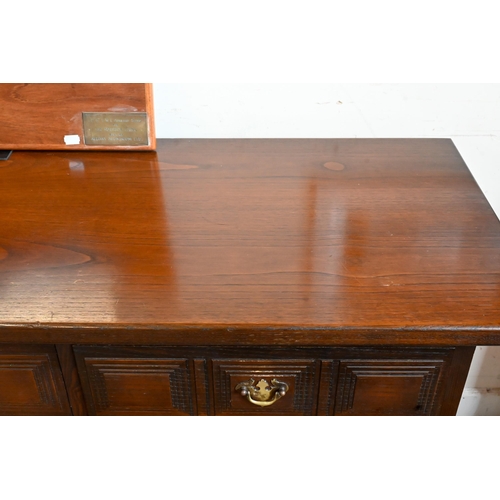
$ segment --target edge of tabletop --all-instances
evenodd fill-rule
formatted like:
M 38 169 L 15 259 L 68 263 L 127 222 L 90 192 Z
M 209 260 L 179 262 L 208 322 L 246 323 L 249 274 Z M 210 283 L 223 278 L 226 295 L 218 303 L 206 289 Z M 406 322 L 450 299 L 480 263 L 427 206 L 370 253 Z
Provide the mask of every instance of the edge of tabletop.
M 255 346 L 264 345 L 287 346 L 299 345 L 304 346 L 391 345 L 424 346 L 457 346 L 500 345 L 500 326 L 442 326 L 396 327 L 379 326 L 367 327 L 333 326 L 245 325 L 165 325 L 70 324 L 36 323 L 23 324 L 15 323 L 0 324 L 0 343 L 43 344 L 91 344 L 193 346 Z

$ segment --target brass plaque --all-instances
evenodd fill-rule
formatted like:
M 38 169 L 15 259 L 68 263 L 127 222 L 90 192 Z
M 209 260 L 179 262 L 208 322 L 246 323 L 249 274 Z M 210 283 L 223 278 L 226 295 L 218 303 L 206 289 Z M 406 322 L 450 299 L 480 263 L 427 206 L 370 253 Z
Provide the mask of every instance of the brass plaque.
M 119 146 L 149 146 L 148 127 L 148 115 L 144 112 L 132 112 L 128 113 L 120 112 L 96 112 L 90 113 L 82 112 L 85 145 Z

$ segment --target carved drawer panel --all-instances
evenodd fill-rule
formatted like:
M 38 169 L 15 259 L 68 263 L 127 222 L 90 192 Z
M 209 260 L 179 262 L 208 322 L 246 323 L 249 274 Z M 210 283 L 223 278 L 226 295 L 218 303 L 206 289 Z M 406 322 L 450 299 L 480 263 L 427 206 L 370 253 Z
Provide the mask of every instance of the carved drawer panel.
M 212 359 L 215 408 L 215 414 L 222 415 L 316 415 L 319 384 L 320 364 L 318 360 L 310 359 L 296 360 Z
M 54 346 L 36 346 L 22 347 L 0 346 L 0 415 L 67 415 L 71 414 Z
M 432 415 L 437 413 L 436 401 L 443 369 L 444 360 L 367 360 L 358 360 L 341 361 L 339 369 L 335 414 L 340 415 Z
M 452 389 L 449 375 L 454 363 L 460 362 L 460 356 L 455 362 L 455 349 L 446 348 L 338 347 L 333 348 L 315 347 L 283 348 L 279 347 L 171 346 L 83 346 L 73 346 L 81 387 L 89 415 L 379 415 L 428 415 L 447 414 L 446 396 Z
M 89 413 L 95 415 L 194 415 L 196 411 L 193 397 L 192 378 L 189 361 L 181 358 L 147 357 L 147 351 L 144 355 L 124 356 L 117 353 L 111 356 L 109 351 L 100 351 L 97 347 L 92 353 L 76 346 L 75 354 Z

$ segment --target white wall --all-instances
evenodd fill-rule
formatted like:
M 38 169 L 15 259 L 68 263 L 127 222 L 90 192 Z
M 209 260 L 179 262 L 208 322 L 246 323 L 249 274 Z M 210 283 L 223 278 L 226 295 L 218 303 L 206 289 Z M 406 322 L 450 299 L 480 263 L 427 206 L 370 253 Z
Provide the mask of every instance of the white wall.
M 452 138 L 495 212 L 500 216 L 500 84 L 169 84 L 155 83 L 154 88 L 156 134 L 158 138 L 285 138 L 366 137 L 448 137 Z M 500 347 L 481 347 L 476 350 L 458 415 L 500 415 Z

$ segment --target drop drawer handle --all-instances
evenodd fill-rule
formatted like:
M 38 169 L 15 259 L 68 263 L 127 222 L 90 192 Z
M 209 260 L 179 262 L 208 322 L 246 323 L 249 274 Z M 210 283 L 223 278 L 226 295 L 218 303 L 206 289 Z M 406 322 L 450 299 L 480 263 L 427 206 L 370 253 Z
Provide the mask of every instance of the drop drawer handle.
M 272 379 L 270 385 L 265 379 L 261 379 L 254 387 L 254 378 L 247 381 L 239 383 L 235 388 L 236 391 L 240 391 L 240 394 L 253 404 L 263 407 L 270 406 L 283 397 L 290 387 L 286 383 L 277 381 L 276 379 Z

